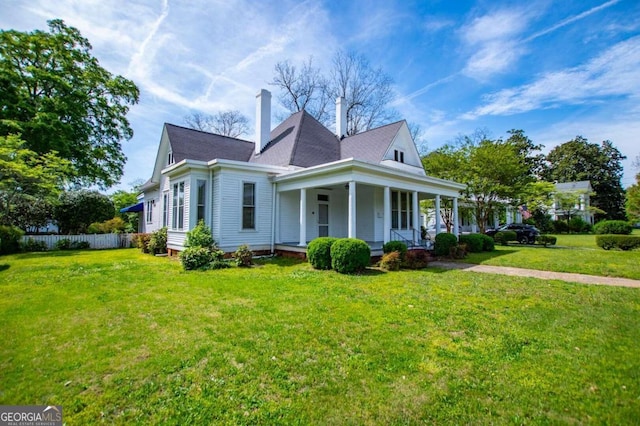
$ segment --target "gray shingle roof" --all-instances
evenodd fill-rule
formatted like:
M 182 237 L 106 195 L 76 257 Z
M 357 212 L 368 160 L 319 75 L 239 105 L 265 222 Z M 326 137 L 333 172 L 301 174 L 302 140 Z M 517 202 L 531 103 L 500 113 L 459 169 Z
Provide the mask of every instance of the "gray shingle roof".
M 354 135 L 344 138 L 341 142 L 341 159 L 352 158 L 369 162 L 377 163 L 383 160 L 383 158 L 395 136 L 398 132 L 404 121 L 399 121 Z
M 560 183 L 555 184 L 556 189 L 559 191 L 568 191 L 587 190 L 591 190 L 590 181 L 576 181 L 572 182 L 568 182 Z
M 259 155 L 252 155 L 251 162 L 282 166 L 292 165 L 300 167 L 308 167 L 340 160 L 340 147 L 337 137 L 309 114 L 305 110 L 293 114 L 271 132 L 271 140 Z
M 304 110 L 291 115 L 271 132 L 270 141 L 259 155 L 254 153 L 255 143 L 165 123 L 175 162 L 179 162 L 185 159 L 208 161 L 215 159 L 224 159 L 280 166 L 310 167 L 349 158 L 375 163 L 380 162 L 403 123 L 403 121 L 390 124 L 339 140 L 333 133 Z
M 248 161 L 254 149 L 254 143 L 247 141 L 196 130 L 165 123 L 165 127 L 168 135 L 175 162 L 179 162 L 185 159 L 204 161 L 209 161 L 215 159 L 224 159 L 240 161 Z

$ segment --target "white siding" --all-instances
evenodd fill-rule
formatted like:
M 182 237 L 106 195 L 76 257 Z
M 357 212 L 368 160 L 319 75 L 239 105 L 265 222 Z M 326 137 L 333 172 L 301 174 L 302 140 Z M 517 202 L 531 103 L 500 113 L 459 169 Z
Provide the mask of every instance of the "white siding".
M 299 215 L 300 193 L 299 191 L 289 191 L 285 192 L 281 192 L 280 195 L 279 218 L 278 217 L 280 234 L 279 242 L 288 243 L 299 241 Z
M 211 202 L 212 216 L 212 223 L 211 227 L 214 240 L 218 243 L 220 238 L 221 230 L 221 223 L 220 219 L 222 202 L 221 191 L 223 176 L 220 171 L 215 171 L 213 178 Z
M 222 179 L 220 187 L 220 230 L 218 244 L 223 251 L 235 251 L 241 244 L 247 244 L 254 250 L 269 250 L 271 245 L 272 217 L 272 183 L 268 180 L 267 172 L 241 171 L 229 169 L 221 169 L 221 175 Z M 243 185 L 245 183 L 255 183 L 255 230 L 242 230 L 242 207 Z
M 184 242 L 186 238 L 186 231 L 173 231 L 169 229 L 167 233 L 167 248 L 175 250 L 184 250 Z
M 374 188 L 369 186 L 361 185 L 357 185 L 356 190 L 356 237 L 366 241 L 375 241 L 374 222 L 375 217 L 374 196 Z
M 151 191 L 146 191 L 144 194 L 143 215 L 141 219 L 143 224 L 143 232 L 149 233 L 161 228 L 161 198 L 159 195 L 158 190 Z M 153 202 L 152 210 L 151 214 L 152 218 L 152 222 L 147 222 L 148 204 L 149 200 Z

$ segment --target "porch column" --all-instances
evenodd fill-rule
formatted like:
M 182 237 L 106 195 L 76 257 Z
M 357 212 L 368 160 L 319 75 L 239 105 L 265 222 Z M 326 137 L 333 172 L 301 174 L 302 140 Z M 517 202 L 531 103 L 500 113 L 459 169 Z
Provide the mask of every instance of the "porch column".
M 276 187 L 275 198 L 275 202 L 274 209 L 275 213 L 274 226 L 274 231 L 275 243 L 277 244 L 281 243 L 280 228 L 280 193 Z
M 412 193 L 413 215 L 413 228 L 418 230 L 417 239 L 420 240 L 420 230 L 421 232 L 419 221 L 419 208 L 418 193 L 419 192 L 415 191 Z
M 513 222 L 512 217 L 512 211 L 510 206 L 507 206 L 506 209 L 506 223 L 507 225 L 512 223 Z
M 499 214 L 498 212 L 494 210 L 493 215 L 494 223 L 494 227 L 496 230 L 499 226 Z
M 306 246 L 306 229 L 307 225 L 306 220 L 306 189 L 302 188 L 300 191 L 300 211 L 299 222 L 300 226 L 299 233 L 299 246 Z
M 390 242 L 391 217 L 391 192 L 390 187 L 384 187 L 384 201 L 383 224 L 383 239 L 384 243 Z
M 437 235 L 440 231 L 441 224 L 440 201 L 441 203 L 440 195 L 436 195 L 435 200 L 435 234 Z
M 458 203 L 458 198 L 454 196 L 453 201 L 453 226 L 454 226 L 453 230 L 453 234 L 457 237 L 459 236 L 459 232 Z
M 348 203 L 348 238 L 356 238 L 356 184 L 353 180 L 348 183 L 349 190 Z

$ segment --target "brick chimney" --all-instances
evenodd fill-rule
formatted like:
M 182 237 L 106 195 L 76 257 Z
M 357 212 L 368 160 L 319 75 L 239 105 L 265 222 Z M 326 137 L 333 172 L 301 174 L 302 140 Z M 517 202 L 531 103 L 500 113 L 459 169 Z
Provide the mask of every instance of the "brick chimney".
M 264 89 L 262 89 L 256 96 L 256 130 L 255 153 L 259 155 L 270 140 L 271 114 L 271 93 Z

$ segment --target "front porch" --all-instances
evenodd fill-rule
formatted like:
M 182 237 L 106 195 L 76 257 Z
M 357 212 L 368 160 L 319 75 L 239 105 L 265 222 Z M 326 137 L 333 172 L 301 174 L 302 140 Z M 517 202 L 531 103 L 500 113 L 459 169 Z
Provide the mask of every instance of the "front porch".
M 432 249 L 432 241 L 430 237 L 423 238 L 420 228 L 422 224 L 420 200 L 433 199 L 437 207 L 443 197 L 452 199 L 456 212 L 458 191 L 464 186 L 452 182 L 395 171 L 387 176 L 380 172 L 380 167 L 376 167 L 376 173 L 363 173 L 351 164 L 344 172 L 303 179 L 288 175 L 275 178 L 274 207 L 274 248 L 302 253 L 310 241 L 319 237 L 330 236 L 338 238 L 357 238 L 367 242 L 373 253 L 381 254 L 383 245 L 390 241 L 402 241 L 409 247 Z

